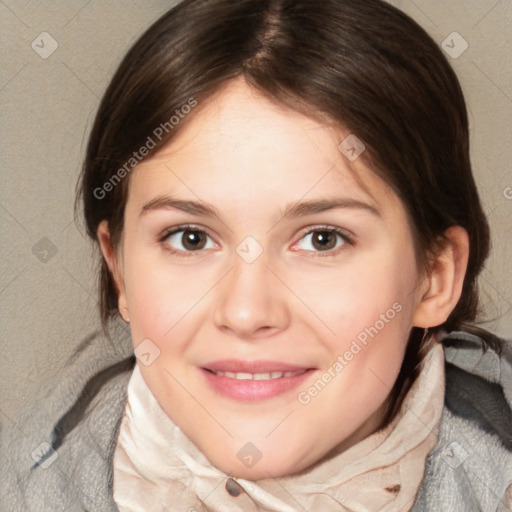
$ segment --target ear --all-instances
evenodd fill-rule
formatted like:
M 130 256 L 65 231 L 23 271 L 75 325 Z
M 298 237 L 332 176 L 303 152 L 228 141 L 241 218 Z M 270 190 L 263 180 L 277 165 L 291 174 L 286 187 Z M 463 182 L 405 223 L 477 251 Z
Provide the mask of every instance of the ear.
M 455 307 L 461 294 L 469 256 L 469 239 L 466 230 L 460 226 L 452 226 L 446 230 L 445 235 L 447 239 L 440 253 L 436 256 L 431 265 L 428 274 L 419 290 L 420 295 L 414 311 L 413 320 L 413 326 L 425 328 L 437 326 L 444 323 Z
M 114 281 L 116 287 L 118 299 L 118 309 L 123 319 L 127 322 L 129 322 L 129 314 L 124 281 L 123 272 L 122 259 L 120 251 L 116 251 L 112 245 L 110 232 L 107 221 L 103 219 L 98 226 L 97 231 L 97 237 L 102 254 L 108 267 Z

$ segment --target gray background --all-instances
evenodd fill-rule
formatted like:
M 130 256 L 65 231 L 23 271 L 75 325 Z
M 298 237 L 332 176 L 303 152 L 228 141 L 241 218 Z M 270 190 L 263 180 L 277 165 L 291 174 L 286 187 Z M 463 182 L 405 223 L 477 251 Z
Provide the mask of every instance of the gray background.
M 5 418 L 14 414 L 20 402 L 40 381 L 56 371 L 81 338 L 97 327 L 95 261 L 91 246 L 73 220 L 74 190 L 90 126 L 100 98 L 121 57 L 147 26 L 175 3 L 159 0 L 122 2 L 118 0 L 61 1 L 0 0 L 0 33 L 1 43 L 0 110 L 2 133 L 0 153 L 0 227 L 3 239 L 0 261 L 0 310 L 3 336 L 1 348 L 0 412 Z M 492 229 L 493 252 L 480 279 L 486 317 L 493 319 L 484 326 L 508 338 L 512 338 L 512 279 L 511 266 L 512 158 L 512 5 L 511 0 L 457 0 L 397 0 L 392 2 L 420 23 L 441 46 L 448 44 L 456 51 L 462 49 L 461 41 L 447 37 L 456 31 L 468 42 L 468 48 L 457 58 L 449 57 L 460 79 L 469 108 L 474 172 Z M 50 56 L 51 45 L 59 45 Z

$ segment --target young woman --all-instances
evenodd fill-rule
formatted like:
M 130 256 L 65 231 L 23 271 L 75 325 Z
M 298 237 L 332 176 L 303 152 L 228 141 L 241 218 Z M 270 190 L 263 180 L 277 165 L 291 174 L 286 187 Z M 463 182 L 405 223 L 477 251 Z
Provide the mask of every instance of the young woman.
M 130 327 L 131 354 L 109 350 L 104 335 L 93 335 L 82 343 L 63 374 L 3 437 L 2 499 L 6 510 L 235 511 L 506 511 L 512 507 L 512 352 L 510 343 L 474 326 L 478 309 L 477 277 L 489 252 L 489 230 L 471 171 L 466 107 L 458 80 L 436 43 L 409 16 L 379 0 L 185 0 L 160 18 L 129 50 L 104 95 L 91 133 L 79 189 L 88 232 L 101 251 L 100 293 L 102 319 L 114 344 L 124 344 L 112 321 L 119 317 Z

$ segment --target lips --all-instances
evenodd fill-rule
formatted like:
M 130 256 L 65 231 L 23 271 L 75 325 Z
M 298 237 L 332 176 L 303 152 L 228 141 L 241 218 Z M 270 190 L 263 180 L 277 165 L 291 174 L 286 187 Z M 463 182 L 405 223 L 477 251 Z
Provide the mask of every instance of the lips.
M 298 386 L 313 372 L 313 368 L 274 361 L 245 361 L 232 359 L 208 363 L 200 368 L 210 387 L 218 394 L 234 399 L 247 401 L 267 399 L 290 391 Z

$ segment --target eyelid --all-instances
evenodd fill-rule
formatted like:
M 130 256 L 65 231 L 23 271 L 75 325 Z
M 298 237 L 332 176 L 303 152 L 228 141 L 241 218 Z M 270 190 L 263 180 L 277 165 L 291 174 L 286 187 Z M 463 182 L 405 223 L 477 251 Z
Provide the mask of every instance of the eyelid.
M 304 236 L 313 232 L 325 230 L 326 231 L 333 231 L 339 234 L 344 237 L 348 240 L 350 240 L 354 242 L 357 237 L 355 233 L 347 229 L 332 225 L 324 224 L 313 224 L 306 227 L 301 230 L 300 235 L 301 239 Z
M 181 231 L 199 231 L 203 232 L 209 236 L 213 239 L 206 228 L 198 225 L 190 224 L 181 224 L 183 225 L 178 225 L 171 228 L 165 228 L 162 232 L 158 237 L 158 241 L 162 242 L 171 235 Z

